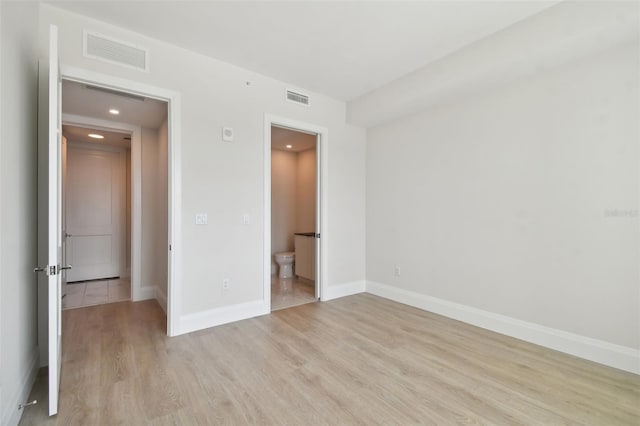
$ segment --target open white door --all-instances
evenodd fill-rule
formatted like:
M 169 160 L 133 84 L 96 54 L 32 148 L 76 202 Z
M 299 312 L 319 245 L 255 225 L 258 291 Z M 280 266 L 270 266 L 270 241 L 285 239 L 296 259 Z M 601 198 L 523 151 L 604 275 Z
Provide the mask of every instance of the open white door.
M 39 226 L 38 237 L 40 266 L 35 269 L 42 274 L 39 284 L 39 308 L 41 316 L 46 312 L 46 324 L 40 323 L 41 331 L 41 345 L 47 345 L 49 397 L 49 415 L 57 415 L 61 362 L 61 304 L 62 290 L 61 271 L 66 268 L 59 265 L 62 259 L 61 184 L 61 116 L 60 112 L 61 84 L 58 56 L 57 26 L 50 26 L 49 63 L 40 64 L 40 101 L 39 145 L 38 149 L 39 165 L 38 189 L 39 193 Z M 45 364 L 42 358 L 40 364 Z
M 58 46 L 58 28 L 51 25 L 50 32 L 49 57 L 49 90 L 48 137 L 49 142 L 48 161 L 48 253 L 48 333 L 49 415 L 57 415 L 61 364 L 61 301 L 62 293 L 60 264 L 62 256 L 61 188 L 61 81 L 59 69 Z

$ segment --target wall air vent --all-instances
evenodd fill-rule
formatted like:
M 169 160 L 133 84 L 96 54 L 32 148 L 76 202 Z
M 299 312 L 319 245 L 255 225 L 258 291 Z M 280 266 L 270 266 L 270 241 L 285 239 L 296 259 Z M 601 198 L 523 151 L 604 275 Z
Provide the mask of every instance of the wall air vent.
M 84 34 L 83 52 L 85 57 L 96 59 L 123 66 L 143 71 L 148 71 L 149 66 L 148 61 L 148 53 L 147 49 L 125 42 L 121 41 L 93 32 L 85 31 Z
M 309 106 L 310 104 L 310 97 L 307 95 L 299 92 L 288 89 L 286 91 L 286 100 L 299 104 Z

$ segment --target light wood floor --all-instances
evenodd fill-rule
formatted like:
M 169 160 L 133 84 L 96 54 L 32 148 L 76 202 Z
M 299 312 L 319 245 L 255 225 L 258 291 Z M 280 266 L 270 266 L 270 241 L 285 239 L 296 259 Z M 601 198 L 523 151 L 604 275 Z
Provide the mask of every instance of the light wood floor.
M 25 411 L 21 424 L 107 425 L 116 424 L 139 425 L 281 424 L 304 425 L 327 424 L 549 424 L 638 425 L 640 421 L 640 377 L 569 356 L 363 293 L 325 303 L 307 304 L 268 315 L 173 338 L 165 337 L 165 316 L 154 301 L 136 303 L 124 302 L 65 311 L 63 364 L 59 415 L 47 419 L 45 383 L 39 379 L 31 396 L 41 402 Z

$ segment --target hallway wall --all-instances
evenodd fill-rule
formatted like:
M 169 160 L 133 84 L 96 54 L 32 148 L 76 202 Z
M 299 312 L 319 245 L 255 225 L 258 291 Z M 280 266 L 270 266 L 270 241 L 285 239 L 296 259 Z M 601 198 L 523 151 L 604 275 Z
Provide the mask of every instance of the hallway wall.
M 142 176 L 142 203 L 141 207 L 142 223 L 141 286 L 144 297 L 155 297 L 157 290 L 162 292 L 160 298 L 166 299 L 167 275 L 167 252 L 168 248 L 167 237 L 168 228 L 167 217 L 168 202 L 167 191 L 167 132 L 166 123 L 157 129 L 141 128 Z
M 166 119 L 158 130 L 157 162 L 156 166 L 157 172 L 157 177 L 155 182 L 157 194 L 156 201 L 156 225 L 157 231 L 155 253 L 157 268 L 156 281 L 156 297 L 166 311 L 167 298 L 168 270 L 168 231 L 169 227 L 168 218 L 168 140 L 168 124 Z

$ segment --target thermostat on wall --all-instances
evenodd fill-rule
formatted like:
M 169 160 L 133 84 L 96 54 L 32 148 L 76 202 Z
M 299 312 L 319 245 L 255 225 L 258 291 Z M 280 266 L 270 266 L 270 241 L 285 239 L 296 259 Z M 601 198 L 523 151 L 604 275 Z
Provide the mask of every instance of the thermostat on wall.
M 229 142 L 233 141 L 233 128 L 228 127 L 224 127 L 222 130 L 222 135 L 223 141 L 225 141 Z

